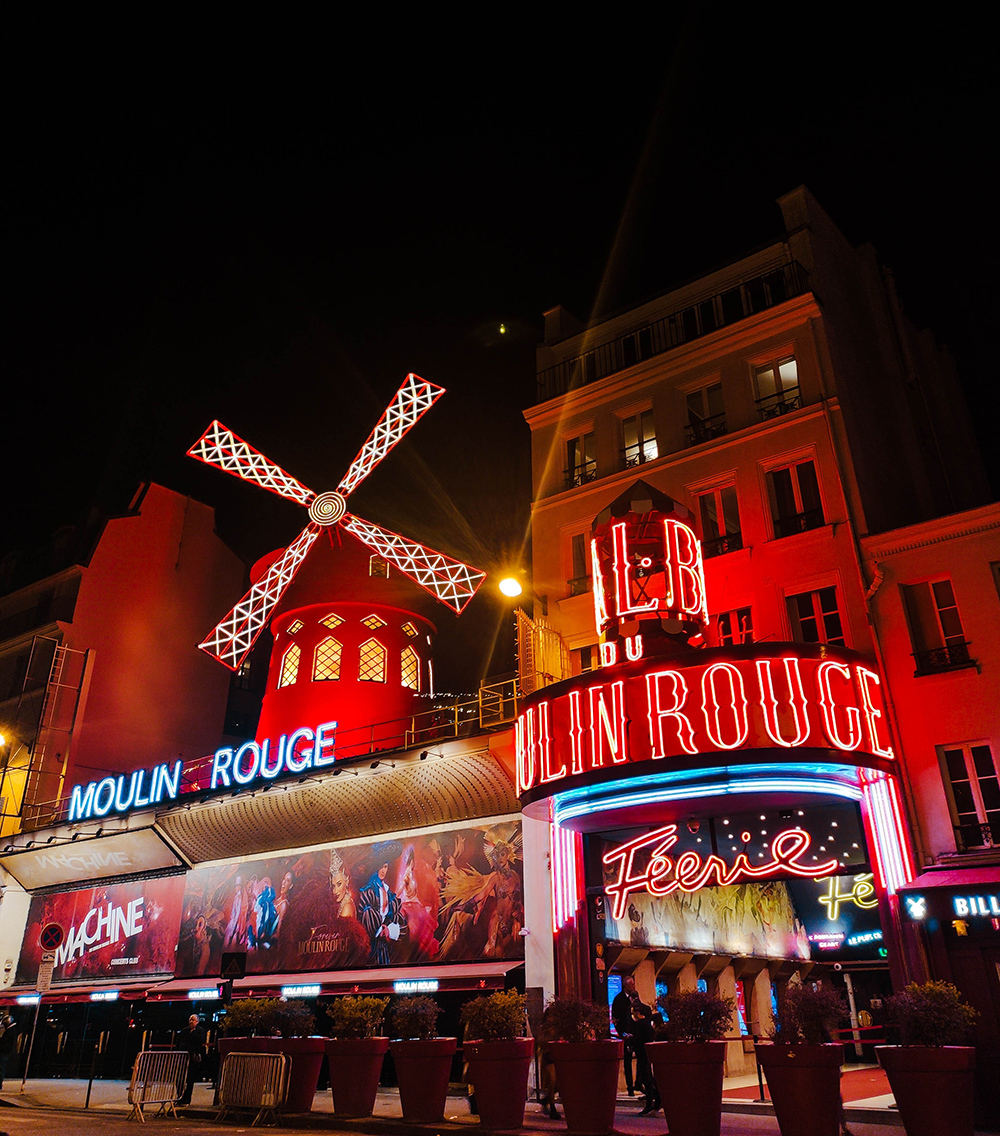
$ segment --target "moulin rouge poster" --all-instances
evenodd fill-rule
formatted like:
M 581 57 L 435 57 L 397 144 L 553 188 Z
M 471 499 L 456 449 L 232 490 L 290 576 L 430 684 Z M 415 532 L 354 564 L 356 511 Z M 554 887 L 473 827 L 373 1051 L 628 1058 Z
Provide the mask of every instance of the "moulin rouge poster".
M 218 976 L 223 951 L 247 951 L 247 973 L 258 974 L 313 970 L 393 966 L 523 957 L 523 870 L 521 822 L 513 821 L 396 838 L 194 870 L 186 878 L 175 971 L 178 977 Z

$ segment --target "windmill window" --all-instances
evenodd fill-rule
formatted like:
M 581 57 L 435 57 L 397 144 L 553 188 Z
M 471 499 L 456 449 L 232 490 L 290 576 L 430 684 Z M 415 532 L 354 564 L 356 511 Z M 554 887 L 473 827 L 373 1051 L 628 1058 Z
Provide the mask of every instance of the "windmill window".
M 291 644 L 283 656 L 278 683 L 278 687 L 283 687 L 294 684 L 297 679 L 301 650 L 298 644 Z
M 386 682 L 386 650 L 376 639 L 370 639 L 359 646 L 359 681 Z
M 295 619 L 287 628 L 287 633 L 293 635 L 303 628 L 304 624 L 300 619 Z
M 405 647 L 401 654 L 401 684 L 413 690 L 420 691 L 420 669 L 419 658 L 414 650 L 410 647 Z
M 375 630 L 386 625 L 384 620 L 373 613 L 361 621 L 364 626 L 371 630 Z
M 330 613 L 318 622 L 332 630 L 335 629 L 345 621 L 342 618 L 334 613 Z
M 415 638 L 419 633 L 415 625 L 411 622 L 407 622 L 402 625 L 401 630 L 410 638 Z
M 342 644 L 332 637 L 328 637 L 318 644 L 314 658 L 313 681 L 328 681 L 340 679 L 342 648 Z
M 388 578 L 389 572 L 389 565 L 387 560 L 380 556 L 376 555 L 371 555 L 369 563 L 369 573 L 370 577 Z

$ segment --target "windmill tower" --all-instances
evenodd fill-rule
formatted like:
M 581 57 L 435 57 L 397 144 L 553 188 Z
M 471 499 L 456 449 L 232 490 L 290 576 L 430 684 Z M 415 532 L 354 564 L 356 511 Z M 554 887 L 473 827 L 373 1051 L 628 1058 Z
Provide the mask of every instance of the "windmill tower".
M 263 558 L 253 567 L 251 588 L 199 647 L 231 669 L 239 671 L 264 627 L 270 622 L 274 643 L 256 740 L 273 739 L 302 727 L 337 721 L 337 754 L 345 756 L 403 744 L 409 717 L 429 707 L 425 696 L 433 690 L 432 649 L 435 628 L 428 616 L 428 596 L 460 614 L 486 576 L 483 572 L 347 512 L 346 499 L 445 391 L 410 373 L 397 392 L 334 492 L 314 493 L 216 421 L 189 451 L 189 455 L 306 507 L 309 521 L 292 544 Z

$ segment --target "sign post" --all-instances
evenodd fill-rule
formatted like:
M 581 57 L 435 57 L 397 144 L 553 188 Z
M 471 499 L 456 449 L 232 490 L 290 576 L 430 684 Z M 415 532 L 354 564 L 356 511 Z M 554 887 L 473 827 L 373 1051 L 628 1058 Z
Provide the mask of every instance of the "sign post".
M 49 924 L 40 933 L 39 942 L 43 949 L 36 981 L 36 990 L 39 995 L 21 1084 L 20 1093 L 24 1093 L 35 1041 L 41 1006 L 41 996 L 51 988 L 52 974 L 56 956 L 56 949 L 63 941 L 63 928 L 57 924 Z

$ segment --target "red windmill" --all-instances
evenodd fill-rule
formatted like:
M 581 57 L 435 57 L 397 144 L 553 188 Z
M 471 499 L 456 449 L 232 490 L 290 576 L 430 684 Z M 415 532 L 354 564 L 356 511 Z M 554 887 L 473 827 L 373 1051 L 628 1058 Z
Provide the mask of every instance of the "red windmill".
M 299 536 L 285 549 L 265 559 L 266 571 L 199 647 L 232 669 L 238 671 L 323 529 L 337 525 L 453 611 L 460 614 L 485 578 L 485 573 L 347 512 L 346 498 L 445 391 L 409 373 L 335 491 L 316 494 L 216 421 L 189 451 L 189 455 L 308 508 L 309 521 Z M 278 707 L 288 675 L 282 669 L 276 636 L 272 673 L 277 675 L 274 683 L 269 682 L 260 729 L 285 729 L 288 718 L 304 712 L 305 701 Z M 311 578 L 305 592 L 296 584 L 296 618 L 278 621 L 294 634 L 303 627 L 299 615 L 310 610 L 320 623 L 326 606 L 339 603 L 337 582 L 316 587 Z M 367 606 L 367 593 L 353 585 L 343 590 L 344 603 L 359 600 Z M 358 562 L 346 545 L 338 551 L 345 565 Z M 333 640 L 327 639 L 323 645 L 328 663 L 321 677 L 330 678 L 329 654 Z M 396 612 L 404 612 L 398 592 L 386 598 Z M 341 615 L 324 617 L 326 629 L 344 621 Z M 417 624 L 405 622 L 406 633 L 412 634 L 427 621 L 419 618 Z M 336 677 L 340 676 L 340 642 L 336 642 Z M 339 714 L 343 726 L 345 717 L 356 718 L 356 713 Z

